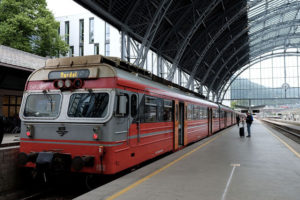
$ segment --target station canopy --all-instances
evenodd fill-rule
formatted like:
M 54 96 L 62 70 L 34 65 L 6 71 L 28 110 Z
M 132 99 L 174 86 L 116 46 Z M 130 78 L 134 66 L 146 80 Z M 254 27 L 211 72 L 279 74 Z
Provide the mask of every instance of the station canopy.
M 299 47 L 300 41 L 299 29 L 300 21 L 300 4 L 299 0 L 138 0 L 134 1 L 122 0 L 74 0 L 92 12 L 139 42 L 143 45 L 147 45 L 155 52 L 173 64 L 172 68 L 168 77 L 170 81 L 174 73 L 174 69 L 179 68 L 191 76 L 186 86 L 189 87 L 193 79 L 196 79 L 210 91 L 218 92 L 222 85 L 226 84 L 235 72 L 259 56 L 277 49 L 283 49 Z

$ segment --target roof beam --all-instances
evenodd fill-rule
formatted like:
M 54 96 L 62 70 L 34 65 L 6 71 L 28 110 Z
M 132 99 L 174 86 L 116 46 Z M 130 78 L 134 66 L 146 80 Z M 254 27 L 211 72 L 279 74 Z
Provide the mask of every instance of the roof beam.
M 207 71 L 202 80 L 202 84 L 205 84 L 207 79 L 210 72 L 213 67 L 223 54 L 225 52 L 226 52 L 229 47 L 244 34 L 249 30 L 249 27 L 248 27 L 242 31 L 233 38 L 230 43 L 229 43 L 221 50 L 219 54 L 210 65 L 209 69 Z M 300 9 L 300 5 L 298 4 L 293 4 L 292 7 L 281 7 L 281 9 L 277 8 L 271 9 L 271 14 L 257 21 L 257 24 L 264 22 L 266 20 L 278 15 L 278 12 L 287 12 L 291 10 L 298 9 Z M 252 19 L 256 19 L 257 17 L 256 15 L 252 17 L 249 21 L 252 21 Z M 258 15 L 262 15 L 260 12 Z M 248 37 L 251 38 L 251 35 Z M 192 74 L 191 75 L 192 77 Z
M 203 23 L 204 19 L 209 15 L 209 13 L 213 11 L 214 9 L 222 0 L 214 0 L 206 9 L 197 20 L 193 26 L 192 26 L 178 50 L 176 55 L 173 61 L 173 64 L 169 74 L 168 75 L 167 80 L 171 81 L 173 80 L 176 69 L 178 67 L 179 63 L 180 60 L 185 50 L 188 45 L 194 34 L 202 23 Z
M 144 62 L 145 64 L 146 57 L 151 46 L 154 38 L 159 27 L 161 23 L 173 0 L 163 0 L 160 4 L 158 9 L 157 9 L 155 14 L 152 20 L 150 25 L 149 25 L 144 37 L 143 36 L 142 44 L 138 52 L 138 56 L 134 63 L 134 64 L 143 68 Z
M 239 10 L 239 12 L 234 15 L 231 19 L 226 22 L 223 26 L 214 36 L 215 37 L 211 37 L 211 39 L 209 42 L 205 47 L 200 56 L 197 60 L 190 75 L 190 77 L 186 85 L 187 88 L 189 88 L 191 83 L 194 78 L 200 64 L 203 60 L 203 59 L 208 51 L 215 42 L 227 28 L 229 26 L 244 14 L 247 12 L 247 7 L 242 8 L 244 9 Z M 204 77 L 204 80 L 206 80 L 206 77 Z

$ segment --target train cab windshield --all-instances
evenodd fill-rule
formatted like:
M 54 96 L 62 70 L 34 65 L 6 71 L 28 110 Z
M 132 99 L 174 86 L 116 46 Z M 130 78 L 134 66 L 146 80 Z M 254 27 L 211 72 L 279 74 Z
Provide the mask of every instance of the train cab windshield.
M 106 116 L 108 107 L 109 98 L 109 94 L 107 93 L 77 93 L 71 95 L 70 100 L 68 111 L 68 117 L 76 117 L 81 118 L 79 117 L 86 118 L 102 118 Z
M 24 116 L 27 117 L 57 117 L 59 113 L 60 102 L 61 100 L 61 95 L 59 94 L 30 94 L 27 98 L 26 105 L 25 103 Z

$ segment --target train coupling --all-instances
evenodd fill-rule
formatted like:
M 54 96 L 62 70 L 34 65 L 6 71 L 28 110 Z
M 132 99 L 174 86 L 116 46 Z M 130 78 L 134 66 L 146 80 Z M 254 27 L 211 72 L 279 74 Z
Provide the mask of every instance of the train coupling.
M 18 156 L 18 161 L 19 165 L 24 166 L 29 162 L 34 163 L 35 163 L 37 169 L 49 170 L 55 172 L 63 172 L 70 171 L 71 164 L 72 160 L 71 155 L 54 152 L 36 152 L 27 154 L 23 152 L 20 152 Z

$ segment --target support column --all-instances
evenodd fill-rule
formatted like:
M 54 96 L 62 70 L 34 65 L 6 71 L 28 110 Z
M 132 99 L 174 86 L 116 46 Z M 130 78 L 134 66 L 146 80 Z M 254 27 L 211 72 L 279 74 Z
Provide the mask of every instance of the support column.
M 126 42 L 125 33 L 123 30 L 121 33 L 121 59 L 124 60 L 126 59 Z
M 181 71 L 182 73 L 181 69 L 178 68 L 178 85 L 180 85 L 181 87 L 182 83 L 182 75 Z
M 194 91 L 195 87 L 194 83 L 194 79 L 191 84 L 191 90 Z

